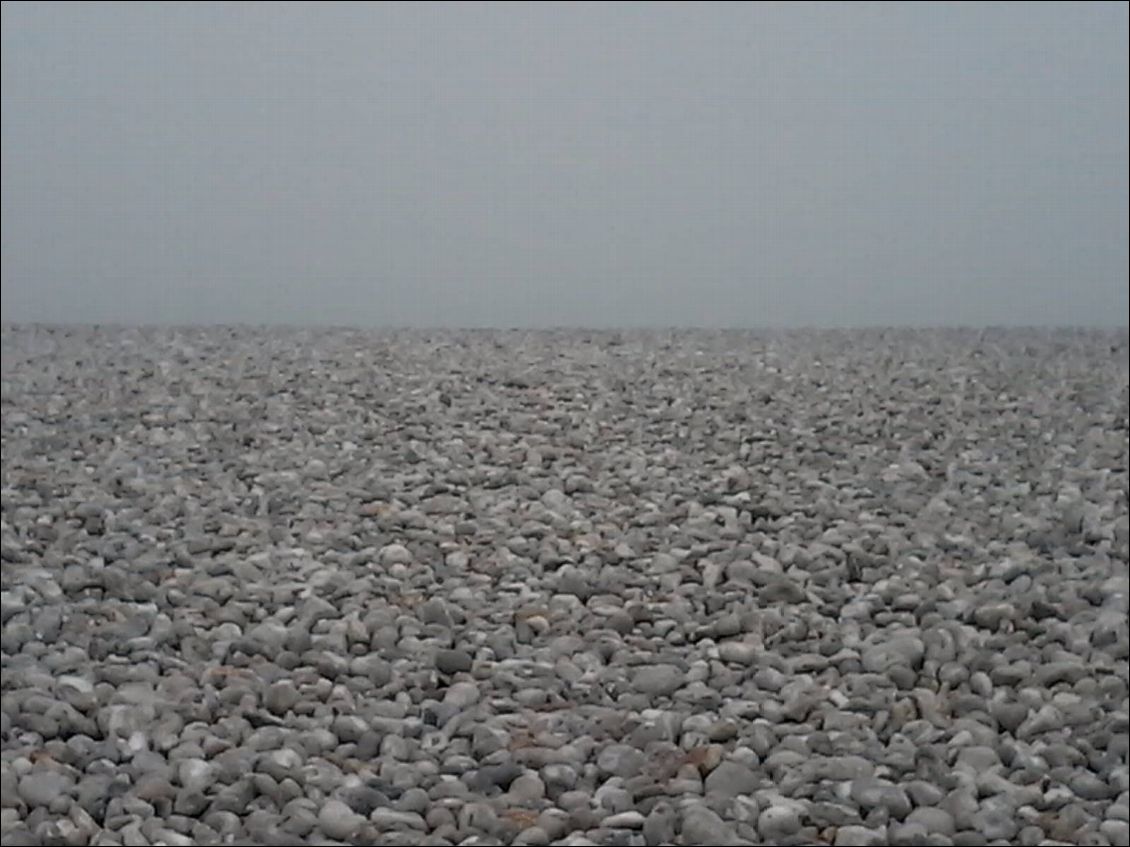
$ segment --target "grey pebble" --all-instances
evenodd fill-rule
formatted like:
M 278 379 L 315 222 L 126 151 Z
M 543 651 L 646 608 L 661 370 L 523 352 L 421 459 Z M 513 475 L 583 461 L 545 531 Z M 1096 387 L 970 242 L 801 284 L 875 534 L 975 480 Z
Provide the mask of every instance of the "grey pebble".
M 889 844 L 887 832 L 858 825 L 848 825 L 837 828 L 834 843 L 835 847 L 874 847 L 878 845 L 885 845 Z
M 780 805 L 771 805 L 760 813 L 757 823 L 758 830 L 762 838 L 771 841 L 779 841 L 795 834 L 800 830 L 801 824 L 799 816 L 796 810 L 790 806 Z
M 762 785 L 763 779 L 756 772 L 745 765 L 731 761 L 724 761 L 709 773 L 704 780 L 705 791 L 711 796 L 724 797 L 731 797 L 751 794 Z
M 674 665 L 660 663 L 653 665 L 641 667 L 634 672 L 631 683 L 633 688 L 640 693 L 655 696 L 669 695 L 679 689 L 684 684 L 686 673 Z
M 913 823 L 921 825 L 928 833 L 934 833 L 951 836 L 958 830 L 953 817 L 947 810 L 936 807 L 921 807 L 913 810 L 906 816 L 905 822 L 909 824 Z
M 387 808 L 377 808 L 369 816 L 369 820 L 380 830 L 423 830 L 427 828 L 424 817 L 417 812 L 404 811 Z
M 654 847 L 674 841 L 678 817 L 672 806 L 666 802 L 658 802 L 647 815 L 642 826 L 642 832 L 645 842 L 650 847 Z
M 699 845 L 730 845 L 736 838 L 736 834 L 732 826 L 728 824 L 713 810 L 703 805 L 691 805 L 683 812 L 681 824 L 681 836 L 684 843 Z
M 444 649 L 437 652 L 435 660 L 435 666 L 440 672 L 448 675 L 463 672 L 469 672 L 473 665 L 473 659 L 466 651 L 457 649 Z
M 356 812 L 343 802 L 332 798 L 325 801 L 317 814 L 318 825 L 323 834 L 332 839 L 339 840 L 346 840 L 350 838 L 362 828 L 366 822 L 366 818 Z
M 55 771 L 41 770 L 28 773 L 19 778 L 17 790 L 18 795 L 30 808 L 49 807 L 59 797 L 67 795 L 71 790 L 74 784 L 73 780 L 63 773 Z

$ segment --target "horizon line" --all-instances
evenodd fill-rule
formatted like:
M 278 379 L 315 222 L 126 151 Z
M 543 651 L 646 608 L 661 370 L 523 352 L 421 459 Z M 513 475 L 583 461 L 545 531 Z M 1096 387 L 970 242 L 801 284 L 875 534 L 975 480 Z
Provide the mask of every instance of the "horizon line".
M 781 332 L 806 331 L 837 332 L 914 331 L 1016 331 L 1023 330 L 1060 331 L 1067 330 L 1084 331 L 1129 332 L 1130 324 L 1012 324 L 996 323 L 974 324 L 964 323 L 942 324 L 871 324 L 849 325 L 821 324 L 769 324 L 747 325 L 672 324 L 610 325 L 560 324 L 531 325 L 511 324 L 395 324 L 302 323 L 279 321 L 245 322 L 105 321 L 85 321 L 1 320 L 0 327 L 5 330 L 30 328 L 45 329 L 89 328 L 94 329 L 285 329 L 343 331 L 412 332 L 585 332 L 608 333 L 657 332 Z

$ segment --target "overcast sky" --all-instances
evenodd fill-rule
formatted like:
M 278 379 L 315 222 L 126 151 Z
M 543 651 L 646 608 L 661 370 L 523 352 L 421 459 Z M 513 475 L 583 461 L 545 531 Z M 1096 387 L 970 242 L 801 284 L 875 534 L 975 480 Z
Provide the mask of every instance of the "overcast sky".
M 1100 4 L 505 4 L 3 4 L 2 61 L 2 289 L 4 321 L 40 321 L 501 326 L 1127 324 L 1128 253 L 1128 3 Z

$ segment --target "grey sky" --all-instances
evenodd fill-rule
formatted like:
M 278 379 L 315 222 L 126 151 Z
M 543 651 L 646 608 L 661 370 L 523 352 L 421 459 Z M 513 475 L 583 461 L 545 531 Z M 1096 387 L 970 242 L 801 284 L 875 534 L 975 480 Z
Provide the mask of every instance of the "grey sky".
M 3 4 L 2 295 L 5 321 L 336 323 L 375 325 L 624 325 L 1127 324 L 1128 255 L 1128 5 L 1118 4 L 599 5 Z

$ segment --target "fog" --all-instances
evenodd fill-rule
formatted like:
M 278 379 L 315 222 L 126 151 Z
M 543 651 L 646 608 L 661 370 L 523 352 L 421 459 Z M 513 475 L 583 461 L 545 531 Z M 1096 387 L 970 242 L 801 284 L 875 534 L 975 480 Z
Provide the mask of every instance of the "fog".
M 2 297 L 4 322 L 255 323 L 430 326 L 1126 325 L 1128 258 L 1128 4 L 509 4 L 13 4 L 2 6 Z

